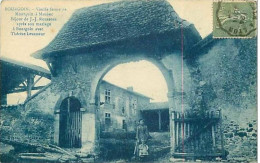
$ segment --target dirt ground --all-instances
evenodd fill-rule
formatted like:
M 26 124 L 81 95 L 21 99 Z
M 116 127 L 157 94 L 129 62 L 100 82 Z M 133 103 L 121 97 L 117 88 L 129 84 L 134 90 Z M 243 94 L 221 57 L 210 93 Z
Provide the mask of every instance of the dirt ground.
M 170 154 L 170 137 L 169 132 L 154 132 L 149 134 L 151 137 L 147 143 L 149 147 L 149 156 L 146 158 L 141 160 L 133 157 L 134 156 L 133 151 L 134 153 L 135 139 L 120 140 L 111 138 L 101 140 L 100 145 L 101 143 L 100 152 L 101 152 L 99 157 L 95 159 L 95 162 L 113 162 L 117 163 L 130 162 L 166 162 L 164 163 L 173 162 L 210 162 L 208 161 L 203 161 L 199 160 L 193 161 L 186 161 L 182 158 L 178 159 L 173 159 Z M 6 145 L 0 142 L 1 153 L 0 158 L 1 162 L 9 162 L 7 163 L 16 162 L 21 162 L 17 159 L 18 153 L 16 153 L 13 147 L 9 145 Z M 93 162 L 95 158 L 89 157 L 83 157 L 76 161 L 68 161 L 71 162 Z M 59 158 L 60 162 L 64 162 L 64 156 L 55 155 L 55 157 Z M 51 153 L 46 152 L 45 155 L 53 156 Z M 225 161 L 220 161 L 223 162 Z

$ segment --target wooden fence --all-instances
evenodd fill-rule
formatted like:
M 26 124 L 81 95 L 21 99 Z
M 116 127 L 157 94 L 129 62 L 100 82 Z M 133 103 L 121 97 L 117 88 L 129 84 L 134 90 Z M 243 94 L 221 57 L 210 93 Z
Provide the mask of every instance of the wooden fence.
M 187 157 L 195 159 L 198 158 L 206 158 L 223 157 L 225 153 L 224 151 L 223 138 L 222 128 L 221 123 L 222 120 L 221 115 L 221 110 L 216 111 L 210 111 L 206 112 L 203 116 L 196 116 L 195 114 L 188 112 L 183 113 L 177 112 L 172 112 L 173 129 L 173 133 L 174 139 L 173 138 L 174 149 L 173 153 L 174 157 L 178 157 L 187 158 Z

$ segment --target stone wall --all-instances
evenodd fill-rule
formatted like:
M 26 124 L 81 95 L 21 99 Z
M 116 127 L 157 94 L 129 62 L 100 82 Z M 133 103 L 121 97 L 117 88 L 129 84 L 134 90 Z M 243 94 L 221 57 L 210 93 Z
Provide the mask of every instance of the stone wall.
M 53 114 L 49 113 L 46 111 L 42 111 L 37 109 L 37 106 L 32 104 L 30 109 L 27 108 L 26 105 L 20 105 L 12 107 L 3 108 L 1 109 L 0 120 L 1 121 L 0 128 L 1 138 L 6 139 L 17 141 L 35 143 L 53 143 L 54 129 L 54 119 Z
M 239 39 L 224 39 L 215 41 L 208 51 L 202 51 L 203 54 L 199 57 L 196 64 L 197 74 L 201 76 L 198 82 L 205 86 L 200 88 L 203 100 L 207 107 L 213 109 L 222 109 L 223 119 L 224 138 L 225 142 L 224 143 L 225 149 L 228 153 L 227 159 L 235 161 L 249 161 L 256 160 L 257 142 L 256 137 L 257 133 L 256 121 L 257 123 L 256 86 L 257 81 L 256 74 L 257 63 L 256 54 L 256 39 L 247 39 L 243 40 Z
M 249 119 L 242 124 L 233 120 L 227 119 L 225 119 L 224 126 L 223 124 L 224 129 L 223 131 L 225 139 L 225 147 L 228 151 L 228 155 L 227 159 L 236 162 L 241 161 L 245 162 L 246 161 L 251 162 L 256 161 L 257 151 L 257 123 L 256 119 L 252 120 Z M 245 112 L 241 114 L 248 114 L 248 111 Z

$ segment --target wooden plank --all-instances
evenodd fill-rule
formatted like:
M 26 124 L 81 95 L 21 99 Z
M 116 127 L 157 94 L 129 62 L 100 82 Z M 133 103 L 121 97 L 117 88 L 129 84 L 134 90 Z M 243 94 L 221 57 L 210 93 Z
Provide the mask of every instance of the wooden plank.
M 33 88 L 39 81 L 42 77 L 41 75 L 32 85 Z
M 84 113 L 80 112 L 80 122 L 79 120 L 80 125 L 78 126 L 80 126 L 79 131 L 79 137 L 80 141 L 79 139 L 80 145 L 81 148 L 82 146 L 82 114 Z
M 179 122 L 175 122 L 176 124 L 176 146 L 179 146 Z M 177 152 L 177 151 L 176 150 L 176 152 Z
M 71 112 L 71 148 L 75 147 L 74 146 L 75 139 L 74 141 L 75 138 L 74 135 L 75 131 L 74 124 L 75 119 L 74 114 L 76 112 Z
M 31 97 L 31 93 L 34 81 L 34 75 L 29 75 L 27 79 L 27 99 Z
M 45 154 L 43 153 L 19 153 L 19 156 L 34 156 L 45 157 Z
M 68 104 L 66 105 L 68 106 L 67 109 L 68 120 L 67 121 L 67 140 L 66 140 L 68 143 L 68 148 L 71 148 L 71 119 L 70 110 L 71 112 L 70 98 L 68 98 L 67 101 Z
M 158 114 L 158 126 L 160 132 L 161 130 L 161 111 L 159 109 Z
M 176 153 L 175 149 L 177 144 L 176 139 L 177 139 L 176 136 L 176 122 L 174 120 L 176 117 L 176 112 L 174 112 L 176 111 L 172 112 L 172 133 L 173 131 L 172 136 L 173 134 L 172 139 L 172 144 L 171 142 L 172 150 L 172 155 L 175 151 Z
M 72 146 L 77 147 L 77 140 L 78 142 L 77 138 L 78 140 L 77 136 L 78 137 L 77 133 L 78 129 L 78 124 L 77 123 L 78 119 L 77 115 L 79 111 L 75 111 L 77 112 L 74 112 L 74 121 L 73 119 L 74 123 L 74 127 L 73 125 L 74 129 L 74 144 L 73 142 L 74 145 Z
M 79 143 L 80 145 L 79 140 L 80 142 L 79 133 L 80 128 L 79 117 L 80 119 L 79 115 L 81 112 L 79 111 L 81 110 L 77 111 L 76 116 L 76 128 L 75 132 L 76 138 L 75 136 L 76 140 L 76 147 L 79 147 Z
M 190 129 L 190 123 L 188 123 L 187 128 L 187 135 L 188 137 L 192 134 L 189 133 L 191 132 Z
M 222 155 L 222 153 L 214 153 L 216 154 L 208 153 L 195 153 L 197 154 L 193 153 L 183 153 L 179 152 L 181 153 L 174 153 L 173 156 L 176 157 L 218 157 Z
M 182 150 L 182 122 L 178 123 L 179 125 L 178 130 L 179 136 L 178 140 L 179 138 L 179 146 L 181 146 L 181 148 L 179 148 L 180 152 Z
M 52 67 L 51 62 L 47 62 L 47 65 L 49 69 L 50 70 L 52 75 L 55 77 L 57 74 L 55 69 L 54 71 L 53 65 Z
M 213 148 L 212 146 L 213 150 L 214 151 L 216 145 L 215 138 L 215 125 L 212 125 L 212 138 Z
M 184 146 L 185 134 L 184 130 L 185 126 L 184 127 L 185 123 L 183 121 L 181 124 L 181 144 L 182 146 L 181 151 L 184 152 L 183 149 L 184 151 Z
M 221 145 L 222 157 L 226 156 L 225 155 L 224 144 L 223 132 L 222 125 L 222 114 L 220 109 L 219 112 L 220 124 L 219 122 L 220 127 L 221 141 Z
M 8 93 L 16 93 L 23 92 L 27 91 L 27 88 L 16 88 L 18 89 L 13 89 L 8 91 Z M 46 86 L 39 86 L 31 88 L 31 90 L 38 90 L 43 88 Z
M 173 121 L 184 122 L 197 122 L 210 121 L 217 122 L 221 119 L 219 118 L 202 118 L 204 119 L 200 118 L 187 118 L 181 119 L 183 118 L 178 118 Z

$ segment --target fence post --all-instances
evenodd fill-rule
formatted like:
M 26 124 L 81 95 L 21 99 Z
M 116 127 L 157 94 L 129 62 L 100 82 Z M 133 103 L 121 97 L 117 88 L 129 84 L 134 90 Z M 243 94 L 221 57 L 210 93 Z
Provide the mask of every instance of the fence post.
M 219 113 L 220 123 L 220 127 L 221 141 L 221 145 L 222 159 L 225 155 L 224 144 L 223 132 L 222 125 L 222 113 L 220 108 Z
M 175 134 L 176 132 L 176 146 L 179 146 L 179 121 L 176 121 L 176 127 L 175 132 L 176 130 Z M 179 119 L 179 115 L 180 114 L 176 113 L 176 119 L 180 120 Z M 176 150 L 175 152 L 177 152 Z
M 171 140 L 172 142 L 171 143 L 171 147 L 172 148 L 171 152 L 172 150 L 171 154 L 173 155 L 175 153 L 176 141 L 176 132 L 175 123 L 176 115 L 174 110 L 171 115 L 172 117 L 171 116 L 172 126 L 172 133 L 173 131 L 172 135 L 173 135 Z

